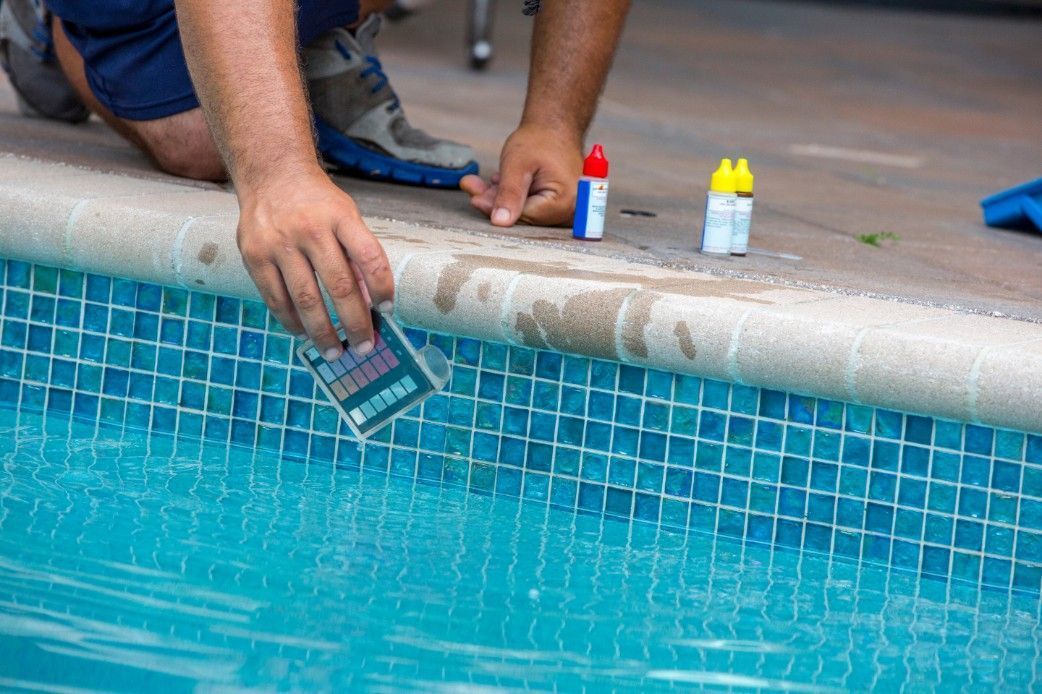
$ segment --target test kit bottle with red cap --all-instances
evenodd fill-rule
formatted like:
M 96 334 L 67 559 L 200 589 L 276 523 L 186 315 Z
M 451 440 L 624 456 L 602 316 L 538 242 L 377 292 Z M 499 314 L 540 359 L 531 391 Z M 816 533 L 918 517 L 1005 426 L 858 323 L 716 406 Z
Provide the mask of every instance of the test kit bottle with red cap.
M 585 240 L 599 240 L 603 238 L 609 184 L 608 180 L 609 168 L 609 161 L 605 158 L 603 148 L 600 144 L 595 144 L 590 154 L 584 161 L 583 176 L 579 179 L 573 228 L 573 238 Z

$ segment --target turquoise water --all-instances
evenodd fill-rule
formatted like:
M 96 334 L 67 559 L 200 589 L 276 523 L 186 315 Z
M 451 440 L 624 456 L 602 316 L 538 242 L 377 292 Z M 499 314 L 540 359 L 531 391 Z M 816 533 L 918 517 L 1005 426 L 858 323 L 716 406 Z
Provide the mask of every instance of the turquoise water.
M 1022 690 L 1037 686 L 1040 644 L 1037 601 L 913 580 L 907 575 L 741 545 L 700 535 L 683 535 L 368 473 L 170 438 L 165 439 L 0 409 L 0 688 L 76 687 L 112 690 L 339 689 L 454 691 L 486 688 L 605 691 L 703 688 L 821 690 L 907 689 L 915 691 Z

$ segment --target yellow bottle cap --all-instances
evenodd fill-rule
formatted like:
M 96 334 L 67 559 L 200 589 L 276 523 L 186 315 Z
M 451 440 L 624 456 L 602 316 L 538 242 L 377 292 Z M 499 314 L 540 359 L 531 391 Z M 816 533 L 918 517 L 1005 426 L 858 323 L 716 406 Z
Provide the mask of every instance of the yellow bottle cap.
M 721 160 L 719 168 L 712 174 L 711 178 L 710 191 L 714 192 L 729 193 L 735 193 L 736 191 L 734 172 L 732 168 L 732 161 L 726 158 Z
M 736 191 L 740 193 L 753 193 L 754 177 L 749 168 L 747 159 L 743 158 L 739 158 L 736 166 L 734 170 L 734 175 Z

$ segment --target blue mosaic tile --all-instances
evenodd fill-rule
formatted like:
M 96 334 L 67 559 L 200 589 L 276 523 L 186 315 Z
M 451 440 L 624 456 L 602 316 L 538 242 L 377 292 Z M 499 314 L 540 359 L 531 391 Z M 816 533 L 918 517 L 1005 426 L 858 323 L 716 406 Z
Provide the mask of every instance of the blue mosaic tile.
M 699 404 L 701 397 L 702 380 L 693 376 L 677 374 L 675 378 L 675 383 L 674 390 L 676 402 L 691 405 L 695 405 Z
M 606 419 L 615 423 L 632 427 L 637 427 L 641 425 L 641 412 L 643 404 L 642 399 L 620 395 L 615 398 L 615 407 L 613 415 L 609 415 Z
M 961 450 L 963 443 L 963 425 L 959 423 L 943 420 L 936 420 L 934 427 L 934 446 L 941 448 L 946 448 L 954 450 Z
M 620 392 L 631 393 L 637 395 L 643 395 L 644 393 L 646 370 L 639 367 L 623 364 L 618 366 L 618 389 Z
M 697 436 L 698 431 L 698 410 L 694 408 L 679 405 L 675 405 L 671 408 L 670 433 L 691 437 Z
M 1025 459 L 1028 462 L 1042 465 L 1042 435 L 1036 435 L 1032 434 L 1027 436 Z
M 760 394 L 759 415 L 762 417 L 780 420 L 786 418 L 786 411 L 787 395 L 783 392 L 766 389 L 761 389 Z
M 872 433 L 872 426 L 874 410 L 871 407 L 848 404 L 846 408 L 844 427 L 845 431 L 855 433 L 859 433 L 869 435 Z
M 731 390 L 731 405 L 730 409 L 734 412 L 752 415 L 756 414 L 758 409 L 759 395 L 759 389 L 739 384 L 734 384 Z
M 668 406 L 652 402 L 647 402 L 644 406 L 644 411 L 642 424 L 643 428 L 661 432 L 668 431 L 669 427 L 670 414 L 670 410 Z
M 814 432 L 811 428 L 799 426 L 786 426 L 784 452 L 790 454 L 801 455 L 809 457 L 811 452 L 811 446 Z
M 904 416 L 900 413 L 888 410 L 881 409 L 877 409 L 875 413 L 875 421 L 874 432 L 875 436 L 882 438 L 897 439 L 901 439 L 903 433 L 904 423 Z
M 1004 430 L 999 430 L 996 432 L 994 456 L 997 458 L 1013 461 L 1019 461 L 1023 460 L 1026 436 L 1023 432 L 1019 432 Z
M 815 399 L 803 396 L 789 395 L 788 400 L 787 419 L 792 422 L 803 424 L 813 424 L 815 416 Z
M 730 384 L 712 379 L 705 379 L 702 385 L 702 406 L 722 410 L 727 410 L 729 405 Z
M 752 452 L 750 449 L 733 446 L 725 447 L 724 466 L 725 472 L 731 475 L 743 477 L 749 477 L 752 463 Z
M 685 467 L 693 467 L 695 458 L 695 441 L 690 439 L 678 437 L 670 437 L 668 441 L 668 451 L 667 460 L 670 464 Z
M 819 400 L 816 404 L 816 409 L 815 422 L 818 427 L 829 429 L 840 429 L 843 425 L 843 420 L 844 408 L 842 403 L 829 400 Z
M 932 444 L 934 422 L 933 418 L 911 415 L 907 415 L 905 425 L 905 440 L 912 443 L 927 445 Z
M 650 399 L 672 400 L 674 375 L 670 373 L 656 370 L 648 370 L 646 377 L 645 396 Z
M 922 477 L 926 477 L 929 469 L 930 453 L 929 449 L 917 446 L 910 445 L 906 445 L 902 447 L 901 473 Z
M 991 428 L 968 424 L 965 428 L 965 452 L 979 454 L 985 456 L 991 456 L 993 449 L 995 431 Z

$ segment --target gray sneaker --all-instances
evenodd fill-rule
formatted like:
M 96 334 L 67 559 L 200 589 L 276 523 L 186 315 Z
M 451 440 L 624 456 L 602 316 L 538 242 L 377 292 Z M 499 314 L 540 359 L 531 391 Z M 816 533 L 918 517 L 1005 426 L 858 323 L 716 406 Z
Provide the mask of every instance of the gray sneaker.
M 0 0 L 0 62 L 16 93 L 20 110 L 26 115 L 77 123 L 87 120 L 90 114 L 65 77 L 54 55 L 48 13 L 39 0 Z
M 464 175 L 477 173 L 478 167 L 472 151 L 468 146 L 432 137 L 409 124 L 376 54 L 373 41 L 380 28 L 380 16 L 373 14 L 353 34 L 342 28 L 335 29 L 318 38 L 303 50 L 303 61 L 318 137 L 319 149 L 326 160 L 340 169 L 372 179 L 389 180 L 432 187 L 456 188 Z

